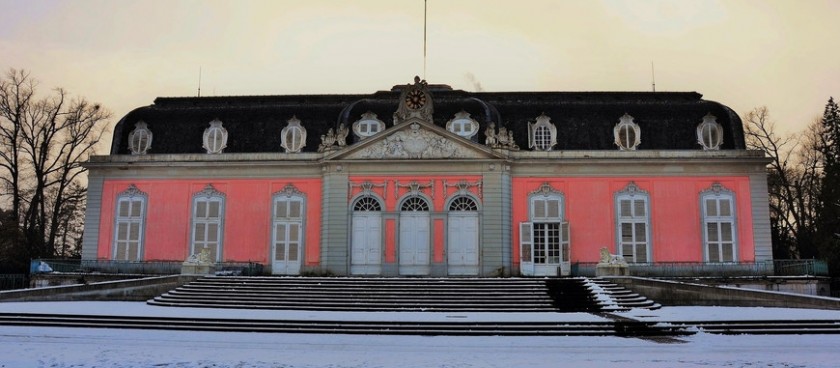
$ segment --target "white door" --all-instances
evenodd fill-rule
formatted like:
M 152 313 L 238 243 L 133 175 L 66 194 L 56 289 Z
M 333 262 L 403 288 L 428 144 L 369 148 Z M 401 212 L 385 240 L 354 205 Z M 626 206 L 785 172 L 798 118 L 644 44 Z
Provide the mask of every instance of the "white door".
M 271 250 L 272 254 L 272 273 L 283 275 L 296 275 L 300 273 L 303 248 L 303 219 L 305 211 L 303 197 L 280 194 L 274 197 L 272 240 Z
M 447 249 L 448 275 L 477 275 L 479 270 L 478 224 L 478 212 L 450 212 L 448 220 L 447 235 Z
M 358 275 L 377 275 L 381 274 L 381 260 L 382 256 L 381 233 L 381 216 L 379 212 L 363 212 L 357 211 L 353 213 L 352 224 L 351 255 L 351 274 Z
M 400 216 L 399 258 L 400 272 L 401 275 L 427 275 L 430 271 L 430 239 L 429 228 L 430 217 L 427 212 L 403 212 Z
M 284 275 L 296 275 L 300 273 L 301 259 L 300 252 L 302 231 L 300 222 L 276 221 L 274 227 L 274 235 L 272 273 Z
M 556 223 L 534 223 L 526 222 L 520 224 L 520 272 L 526 276 L 569 276 L 571 267 L 570 258 L 570 234 L 568 222 Z

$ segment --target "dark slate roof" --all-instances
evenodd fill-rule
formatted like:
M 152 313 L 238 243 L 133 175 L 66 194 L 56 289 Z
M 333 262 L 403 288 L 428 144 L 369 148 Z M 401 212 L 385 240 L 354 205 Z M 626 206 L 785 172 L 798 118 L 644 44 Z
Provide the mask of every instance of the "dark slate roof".
M 512 129 L 518 146 L 527 149 L 527 124 L 543 113 L 550 117 L 558 132 L 558 143 L 553 150 L 615 150 L 612 130 L 626 112 L 641 127 L 641 143 L 638 150 L 699 150 L 695 130 L 706 114 L 711 113 L 724 128 L 724 142 L 721 149 L 745 149 L 742 121 L 730 108 L 717 102 L 704 100 L 701 94 L 694 92 L 468 92 L 439 85 L 429 85 L 434 105 L 433 123 L 442 127 L 460 110 L 467 111 L 481 126 L 474 140 L 484 143 L 484 128 L 491 122 Z M 280 145 L 280 132 L 290 118 L 296 116 L 307 130 L 307 141 L 303 152 L 316 152 L 320 143 L 320 136 L 342 124 L 349 126 L 366 112 L 373 112 L 390 128 L 393 124 L 393 115 L 399 104 L 400 85 L 389 91 L 381 91 L 370 94 L 199 97 L 159 97 L 152 105 L 138 108 L 126 115 L 115 128 L 110 154 L 128 154 L 128 135 L 138 121 L 145 121 L 154 135 L 151 153 L 202 153 L 202 133 L 213 119 L 220 119 L 230 135 L 225 153 L 252 152 L 282 152 Z M 354 141 L 352 132 L 347 144 Z

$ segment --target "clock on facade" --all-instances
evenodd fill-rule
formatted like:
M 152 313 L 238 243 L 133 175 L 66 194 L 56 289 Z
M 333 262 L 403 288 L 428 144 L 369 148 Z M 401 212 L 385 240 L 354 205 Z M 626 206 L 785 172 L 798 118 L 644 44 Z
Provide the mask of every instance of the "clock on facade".
M 426 104 L 426 96 L 424 92 L 418 89 L 410 91 L 406 96 L 405 101 L 407 107 L 414 110 L 418 109 L 422 107 Z

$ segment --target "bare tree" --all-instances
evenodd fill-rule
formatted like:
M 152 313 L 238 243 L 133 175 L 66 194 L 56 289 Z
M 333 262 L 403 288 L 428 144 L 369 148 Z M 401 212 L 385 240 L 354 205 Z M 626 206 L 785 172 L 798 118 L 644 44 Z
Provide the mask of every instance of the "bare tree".
M 815 224 L 818 206 L 818 196 L 820 192 L 820 153 L 816 148 L 819 141 L 819 121 L 812 122 L 804 133 L 782 137 L 775 133 L 775 124 L 770 118 L 767 107 L 760 107 L 752 110 L 745 116 L 746 126 L 746 139 L 748 147 L 752 149 L 763 150 L 771 159 L 768 169 L 768 184 L 774 244 L 774 253 L 777 258 L 813 258 L 817 256 L 815 241 Z
M 4 185 L 3 194 L 11 199 L 11 216 L 23 234 L 26 251 L 29 257 L 49 257 L 57 254 L 57 242 L 62 234 L 62 230 L 70 221 L 63 217 L 76 215 L 76 211 L 70 209 L 83 205 L 85 192 L 79 182 L 85 170 L 81 165 L 94 151 L 104 132 L 110 112 L 81 98 L 71 98 L 65 90 L 57 88 L 48 97 L 38 98 L 36 92 L 37 83 L 27 71 L 11 69 L 0 81 L 0 135 L 3 145 L 0 149 L 0 176 Z

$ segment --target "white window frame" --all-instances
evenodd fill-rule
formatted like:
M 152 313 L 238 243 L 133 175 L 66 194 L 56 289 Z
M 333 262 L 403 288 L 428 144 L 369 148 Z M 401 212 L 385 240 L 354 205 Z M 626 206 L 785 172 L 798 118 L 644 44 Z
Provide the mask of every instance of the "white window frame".
M 352 129 L 355 135 L 361 140 L 363 140 L 377 134 L 385 129 L 385 123 L 379 119 L 378 119 L 376 114 L 369 111 L 361 115 L 361 118 L 352 124 Z
M 144 256 L 145 222 L 148 198 L 147 194 L 141 191 L 132 183 L 127 189 L 119 194 L 116 200 L 114 219 L 114 232 L 112 248 L 112 259 L 119 261 L 142 261 Z M 120 210 L 121 204 L 127 204 L 127 216 L 122 216 Z M 132 228 L 136 229 L 137 238 L 131 240 Z M 131 248 L 131 243 L 136 243 L 136 249 L 132 255 Z M 133 216 L 135 206 L 139 206 L 137 213 Z M 125 233 L 120 230 L 125 228 Z
M 638 124 L 634 123 L 634 118 L 628 114 L 624 114 L 619 120 L 619 123 L 614 128 L 614 143 L 618 146 L 620 150 L 625 151 L 625 150 L 630 151 L 636 150 L 641 141 L 641 130 Z M 632 141 L 630 141 L 628 133 L 632 131 L 634 134 Z M 626 136 L 622 137 L 622 132 L 624 132 Z
M 305 247 L 305 228 L 306 206 L 306 199 L 302 192 L 298 191 L 293 185 L 289 184 L 281 191 L 273 195 L 272 206 L 272 233 L 271 258 L 272 266 L 276 261 L 289 262 L 297 262 L 299 266 L 302 266 Z M 296 259 L 289 259 L 286 255 L 286 249 L 293 245 L 297 247 L 295 254 Z M 282 244 L 284 251 L 284 259 L 280 260 L 276 259 L 278 253 L 276 247 Z M 277 210 L 279 205 L 283 205 L 286 216 L 278 216 Z M 294 216 L 290 213 L 294 208 L 294 203 L 298 203 L 298 216 Z M 279 234 L 277 231 L 278 225 L 284 225 L 285 234 Z M 297 227 L 297 236 L 293 238 L 291 229 Z M 297 272 L 291 272 L 295 274 L 299 273 L 300 269 L 298 268 Z
M 710 113 L 703 117 L 703 121 L 698 126 L 696 130 L 698 144 L 702 146 L 703 150 L 719 150 L 723 142 L 723 137 L 724 133 L 723 128 L 716 120 L 716 116 L 715 116 Z
M 289 153 L 299 153 L 306 146 L 307 130 L 301 125 L 301 121 L 294 116 L 287 121 L 287 126 L 281 130 L 281 147 L 285 149 Z
M 540 151 L 551 151 L 557 143 L 557 130 L 554 124 L 550 123 L 550 117 L 543 114 L 536 118 L 536 122 L 532 123 L 528 122 L 529 142 L 529 148 Z
M 565 196 L 552 188 L 546 183 L 537 190 L 529 195 L 529 221 L 520 223 L 520 265 L 522 274 L 540 276 L 553 274 L 542 274 L 545 272 L 550 273 L 555 270 L 539 270 L 539 266 L 561 266 L 562 275 L 568 275 L 570 271 L 570 225 L 565 219 Z M 542 244 L 536 244 L 542 239 Z M 556 244 L 556 249 L 551 246 Z M 539 257 L 542 261 L 538 262 Z
M 446 124 L 446 129 L 451 132 L 466 139 L 471 139 L 478 133 L 479 127 L 479 123 L 470 117 L 470 113 L 462 110 L 460 112 L 456 113 L 453 119 L 449 120 Z
M 228 132 L 223 126 L 223 122 L 217 119 L 210 122 L 210 126 L 206 128 L 203 134 L 203 148 L 206 150 L 207 154 L 222 154 L 226 146 L 228 139 Z
M 223 258 L 224 223 L 225 213 L 225 195 L 217 190 L 209 183 L 201 192 L 194 194 L 191 209 L 190 252 L 191 255 L 198 254 L 202 251 L 198 247 L 206 247 L 211 241 L 207 241 L 208 227 L 212 225 L 216 225 L 216 257 L 210 261 L 215 262 L 221 262 Z M 204 203 L 209 216 L 209 210 L 212 203 L 218 203 L 218 212 L 219 214 L 217 218 L 206 217 L 202 218 L 197 217 L 199 203 Z M 204 230 L 203 239 L 197 240 L 197 231 L 200 224 Z
M 614 197 L 615 204 L 616 246 L 616 254 L 622 255 L 628 263 L 648 263 L 653 262 L 651 240 L 651 228 L 650 197 L 648 193 L 638 188 L 636 184 L 632 182 L 621 191 L 616 193 Z M 626 201 L 630 202 L 629 214 L 624 212 L 621 204 Z M 625 225 L 630 225 L 629 234 L 625 234 Z M 642 214 L 639 214 L 640 210 L 637 206 L 638 201 L 642 204 L 641 210 Z M 644 257 L 640 260 L 640 252 L 644 251 Z M 628 235 L 629 239 L 625 241 L 625 235 Z M 644 226 L 640 231 L 639 226 Z M 644 240 L 639 240 L 642 236 Z
M 700 198 L 700 205 L 702 220 L 703 253 L 705 261 L 709 263 L 738 263 L 738 238 L 735 194 L 718 183 L 714 183 L 711 188 L 701 193 Z M 723 201 L 728 202 L 729 208 L 724 211 Z M 708 201 L 712 202 L 713 210 L 709 212 Z M 729 240 L 725 239 L 727 229 L 729 229 Z M 727 250 L 727 244 L 731 249 Z
M 148 129 L 147 124 L 143 121 L 138 121 L 135 125 L 135 129 L 130 132 L 128 137 L 129 149 L 132 155 L 145 155 L 151 147 L 153 136 L 152 132 Z

